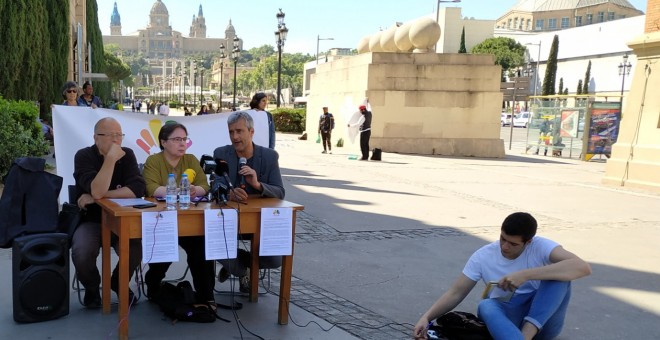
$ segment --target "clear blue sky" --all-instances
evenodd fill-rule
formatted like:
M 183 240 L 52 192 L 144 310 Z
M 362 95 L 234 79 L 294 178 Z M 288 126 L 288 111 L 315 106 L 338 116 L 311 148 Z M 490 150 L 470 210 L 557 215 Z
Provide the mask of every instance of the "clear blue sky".
M 338 0 L 332 1 L 310 0 L 236 0 L 232 1 L 216 0 L 162 0 L 168 9 L 172 28 L 187 37 L 193 15 L 197 15 L 200 3 L 206 20 L 207 37 L 222 38 L 230 18 L 238 36 L 243 39 L 245 50 L 267 44 L 275 46 L 274 32 L 278 26 L 275 15 L 281 7 L 286 16 L 284 21 L 290 31 L 283 51 L 293 53 L 298 52 L 316 54 L 317 34 L 322 38 L 334 38 L 334 41 L 320 41 L 320 50 L 324 51 L 333 47 L 355 48 L 362 37 L 373 34 L 381 28 L 386 29 L 398 21 L 405 22 L 435 12 L 437 0 Z M 122 24 L 122 33 L 125 35 L 147 26 L 149 13 L 156 0 L 116 0 Z M 478 19 L 497 19 L 519 0 L 464 0 L 460 3 L 442 3 L 441 6 L 461 7 L 463 16 Z M 115 0 L 97 0 L 98 6 L 99 25 L 104 35 L 110 35 L 110 18 Z M 646 0 L 628 0 L 631 4 L 646 13 Z

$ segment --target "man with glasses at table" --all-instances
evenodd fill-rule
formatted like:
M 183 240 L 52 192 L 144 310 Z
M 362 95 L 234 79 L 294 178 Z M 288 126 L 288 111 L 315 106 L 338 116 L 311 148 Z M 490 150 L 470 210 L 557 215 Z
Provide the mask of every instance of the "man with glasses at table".
M 72 240 L 72 258 L 78 278 L 85 288 L 84 305 L 88 308 L 101 308 L 101 297 L 99 292 L 100 276 L 96 264 L 101 245 L 101 208 L 95 203 L 95 199 L 108 198 L 132 198 L 144 196 L 146 188 L 145 180 L 140 174 L 136 158 L 132 150 L 121 146 L 124 135 L 118 121 L 113 118 L 107 117 L 99 120 L 94 127 L 94 145 L 82 149 L 77 152 L 74 159 L 74 176 L 78 198 L 76 203 L 84 212 L 81 223 L 75 230 Z M 129 246 L 129 272 L 133 273 L 141 261 L 141 239 L 132 239 Z M 118 267 L 114 268 L 111 279 L 111 288 L 116 294 L 118 291 Z M 117 239 L 116 235 L 112 235 L 111 243 L 118 256 Z M 129 290 L 129 301 L 131 305 L 137 301 L 133 293 Z

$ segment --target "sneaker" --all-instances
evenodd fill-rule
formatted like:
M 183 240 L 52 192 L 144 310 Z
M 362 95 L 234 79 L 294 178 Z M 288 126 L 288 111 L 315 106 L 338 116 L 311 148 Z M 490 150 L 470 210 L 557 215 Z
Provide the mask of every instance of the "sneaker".
M 218 273 L 217 280 L 221 283 L 225 282 L 229 277 L 231 275 L 225 267 L 222 267 Z
M 128 300 L 129 306 L 132 306 L 137 304 L 139 300 L 132 290 L 129 288 L 128 296 Z M 113 287 L 111 287 L 111 290 L 113 290 L 117 296 L 119 295 L 118 290 Z
M 101 307 L 102 307 L 102 302 L 99 290 L 98 288 L 94 289 L 87 289 L 86 287 L 85 292 L 84 298 L 83 300 L 83 304 L 86 308 L 91 309 L 97 309 Z
M 243 293 L 249 293 L 250 291 L 250 282 L 249 277 L 247 274 L 246 276 L 242 276 L 239 278 L 240 288 L 240 292 Z
M 329 154 L 332 154 L 332 151 L 329 151 Z
M 321 154 L 325 154 L 328 152 L 325 150 L 321 152 L 323 153 Z

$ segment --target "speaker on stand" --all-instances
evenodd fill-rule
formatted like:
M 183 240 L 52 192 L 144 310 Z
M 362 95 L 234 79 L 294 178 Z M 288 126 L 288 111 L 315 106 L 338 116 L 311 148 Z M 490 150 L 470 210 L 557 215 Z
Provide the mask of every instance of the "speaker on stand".
M 46 233 L 17 237 L 13 243 L 12 263 L 13 297 L 13 317 L 16 322 L 37 322 L 55 319 L 69 314 L 69 258 L 68 235 L 61 233 Z

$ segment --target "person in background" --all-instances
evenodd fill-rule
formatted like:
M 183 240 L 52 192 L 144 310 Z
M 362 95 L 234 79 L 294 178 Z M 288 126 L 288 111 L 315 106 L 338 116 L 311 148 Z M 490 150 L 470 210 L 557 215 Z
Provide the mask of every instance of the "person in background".
M 188 135 L 186 127 L 181 124 L 172 122 L 164 125 L 158 135 L 159 145 L 162 151 L 148 157 L 145 163 L 143 174 L 146 184 L 146 195 L 153 197 L 165 197 L 168 178 L 169 174 L 175 174 L 176 183 L 180 183 L 183 173 L 194 174 L 194 178 L 190 178 L 190 198 L 205 196 L 209 188 L 207 180 L 197 158 L 193 155 L 186 153 L 188 146 Z M 215 306 L 213 290 L 215 283 L 213 261 L 206 261 L 204 236 L 190 236 L 186 237 L 179 237 L 179 245 L 187 252 L 187 260 L 193 279 L 197 302 L 209 304 Z M 164 263 L 149 263 L 149 269 L 145 275 L 145 282 L 147 286 L 147 294 L 149 298 L 155 298 L 160 288 L 161 282 L 172 262 Z
M 81 103 L 78 99 L 78 87 L 76 83 L 72 81 L 67 81 L 63 86 L 63 90 L 62 94 L 64 99 L 62 105 L 71 106 L 86 106 L 86 104 Z
M 74 231 L 71 243 L 71 255 L 78 278 L 85 288 L 83 303 L 88 308 L 98 308 L 102 305 L 99 290 L 101 278 L 96 264 L 101 245 L 101 208 L 94 200 L 105 198 L 130 198 L 143 197 L 145 192 L 145 182 L 139 171 L 137 160 L 133 151 L 129 148 L 121 146 L 124 136 L 121 126 L 114 118 L 108 117 L 99 120 L 94 127 L 94 142 L 92 146 L 81 149 L 75 154 L 73 176 L 76 183 L 76 190 L 78 195 L 77 204 L 82 210 L 86 211 L 79 226 Z M 133 273 L 141 263 L 141 239 L 131 239 L 129 245 L 129 273 Z M 111 288 L 116 294 L 118 291 L 118 263 L 111 275 Z M 118 237 L 112 233 L 111 244 L 119 256 L 117 245 Z M 134 305 L 138 301 L 133 292 L 129 290 L 129 304 Z
M 169 116 L 170 110 L 170 109 L 167 102 L 166 101 L 162 103 L 159 108 L 159 115 L 165 116 Z
M 187 106 L 188 105 L 184 105 L 184 116 L 191 116 L 192 114 L 192 113 Z
M 250 102 L 250 108 L 256 111 L 262 111 L 266 113 L 268 119 L 269 137 L 269 143 L 268 147 L 271 149 L 275 148 L 276 137 L 275 132 L 275 125 L 272 114 L 266 110 L 268 103 L 268 96 L 264 93 L 256 93 L 253 97 Z
M 230 139 L 232 144 L 216 148 L 214 152 L 214 159 L 226 160 L 229 169 L 228 175 L 232 183 L 239 183 L 238 179 L 242 177 L 245 181 L 245 189 L 240 188 L 240 185 L 236 185 L 235 189 L 230 192 L 230 199 L 239 202 L 244 202 L 250 197 L 271 197 L 283 199 L 285 194 L 278 161 L 279 156 L 276 151 L 254 144 L 252 140 L 254 135 L 254 122 L 252 116 L 244 111 L 238 111 L 231 114 L 227 121 Z M 250 261 L 250 253 L 239 248 L 238 259 L 219 260 L 223 266 L 217 279 L 221 282 L 225 281 L 231 274 L 240 278 L 240 292 L 249 292 L 249 276 L 247 271 Z M 259 258 L 260 268 L 277 268 L 281 266 L 282 256 L 264 256 Z M 239 160 L 241 157 L 246 158 L 247 164 L 239 169 Z
M 209 114 L 208 109 L 206 105 L 202 105 L 200 108 L 199 113 L 198 111 L 197 115 L 205 115 Z
M 359 109 L 362 115 L 358 121 L 354 124 L 348 124 L 348 127 L 359 125 L 360 140 L 360 144 L 362 156 L 361 160 L 367 161 L 369 156 L 369 142 L 371 133 L 371 129 L 372 113 L 368 111 L 365 105 L 360 105 Z
M 423 315 L 414 327 L 413 334 L 414 339 L 427 339 L 427 331 L 430 322 L 450 311 L 463 301 L 479 281 L 486 283 L 495 282 L 497 287 L 478 304 L 478 315 L 485 323 L 494 340 L 525 339 L 552 339 L 558 336 L 562 329 L 571 293 L 571 281 L 591 274 L 591 268 L 589 264 L 554 241 L 536 236 L 537 222 L 529 213 L 517 212 L 506 217 L 502 224 L 499 240 L 484 246 L 477 250 L 469 259 L 462 272 L 452 285 Z
M 214 108 L 212 103 L 209 103 L 208 106 L 208 112 L 211 114 L 217 113 L 216 112 L 215 108 Z
M 92 84 L 87 80 L 83 85 L 82 90 L 83 88 L 83 93 L 78 99 L 79 104 L 83 104 L 79 106 L 86 106 L 96 108 L 102 107 L 100 97 L 93 95 L 93 88 Z
M 332 154 L 331 147 L 332 149 L 331 138 L 331 134 L 334 127 L 334 118 L 332 114 L 328 112 L 328 108 L 323 106 L 323 114 L 320 116 L 318 132 L 321 134 L 323 146 L 323 154 L 329 153 Z

